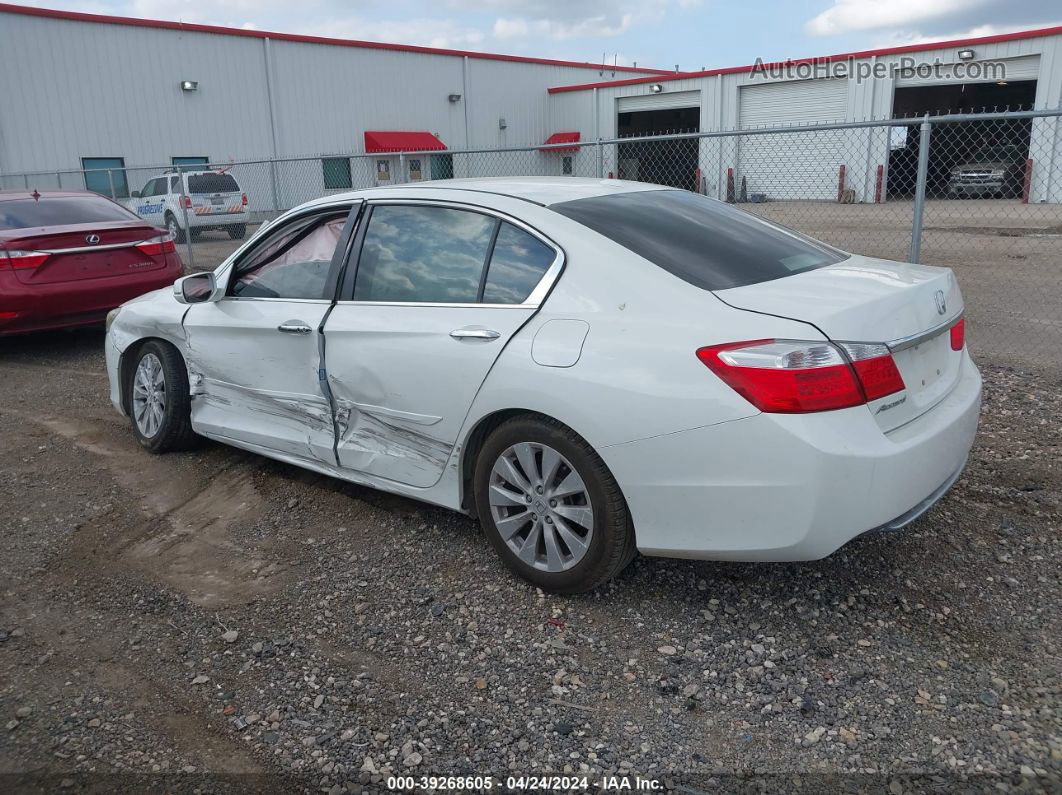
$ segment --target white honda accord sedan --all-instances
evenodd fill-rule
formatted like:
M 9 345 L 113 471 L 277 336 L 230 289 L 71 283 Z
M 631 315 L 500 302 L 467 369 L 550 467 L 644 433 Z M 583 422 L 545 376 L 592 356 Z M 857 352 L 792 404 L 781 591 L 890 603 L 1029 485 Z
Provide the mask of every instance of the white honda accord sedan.
M 867 530 L 900 528 L 928 509 L 959 477 L 976 433 L 982 381 L 966 350 L 961 293 L 951 270 L 851 255 L 702 195 L 642 183 L 568 178 L 501 178 L 450 181 L 358 191 L 311 201 L 268 224 L 213 272 L 186 276 L 169 289 L 128 302 L 109 316 L 106 350 L 112 400 L 146 450 L 159 453 L 183 448 L 203 436 L 333 476 L 476 515 L 501 558 L 521 576 L 551 592 L 579 592 L 616 576 L 636 554 L 744 561 L 789 561 L 821 558 Z

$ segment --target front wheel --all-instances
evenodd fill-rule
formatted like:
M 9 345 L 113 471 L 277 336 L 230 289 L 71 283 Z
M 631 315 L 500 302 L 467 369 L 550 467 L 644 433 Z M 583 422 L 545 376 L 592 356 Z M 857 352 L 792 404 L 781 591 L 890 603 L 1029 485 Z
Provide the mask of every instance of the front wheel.
M 191 448 L 197 438 L 191 427 L 189 387 L 186 368 L 180 354 L 169 344 L 159 341 L 150 341 L 136 351 L 127 382 L 127 403 L 134 433 L 141 445 L 153 453 L 160 453 Z
M 626 503 L 612 474 L 590 445 L 570 429 L 554 420 L 524 415 L 504 422 L 489 435 L 477 459 L 474 480 L 477 509 L 483 528 L 505 563 L 516 573 L 546 591 L 557 593 L 587 592 L 611 579 L 630 563 L 635 554 L 634 533 Z

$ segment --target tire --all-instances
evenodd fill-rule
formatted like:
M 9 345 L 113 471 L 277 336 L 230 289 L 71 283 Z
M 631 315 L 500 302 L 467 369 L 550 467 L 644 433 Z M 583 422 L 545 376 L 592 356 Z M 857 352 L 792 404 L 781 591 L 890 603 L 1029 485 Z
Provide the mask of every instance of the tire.
M 235 224 L 227 227 L 227 231 L 230 239 L 237 240 L 243 240 L 246 234 L 246 224 Z
M 572 594 L 592 590 L 618 575 L 636 555 L 634 528 L 622 492 L 604 462 L 584 439 L 556 420 L 524 414 L 504 422 L 490 433 L 477 457 L 474 475 L 475 502 L 482 527 L 504 563 L 515 573 L 549 593 Z M 579 494 L 566 494 L 578 480 L 584 488 Z M 526 478 L 525 468 L 519 460 L 530 461 L 531 478 Z M 552 477 L 543 477 L 543 470 L 552 469 Z M 585 543 L 581 548 L 565 538 Z M 514 460 L 519 468 L 514 472 L 512 467 Z M 587 507 L 593 514 L 588 522 Z M 523 486 L 515 483 L 523 476 Z
M 167 343 L 153 340 L 144 344 L 135 352 L 125 384 L 127 403 L 134 434 L 141 445 L 150 452 L 159 453 L 190 449 L 198 439 L 191 426 L 189 387 L 186 368 L 182 358 L 175 348 Z
M 185 242 L 185 232 L 180 226 L 175 216 L 171 213 L 166 213 L 165 220 L 167 231 L 173 236 L 175 243 L 181 243 Z

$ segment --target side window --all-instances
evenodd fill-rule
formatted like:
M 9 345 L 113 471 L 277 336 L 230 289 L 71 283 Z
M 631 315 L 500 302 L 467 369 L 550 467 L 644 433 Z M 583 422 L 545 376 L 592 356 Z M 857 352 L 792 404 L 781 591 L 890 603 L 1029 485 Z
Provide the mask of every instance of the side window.
M 319 299 L 324 297 L 332 256 L 341 237 L 348 211 L 294 220 L 271 234 L 238 263 L 230 286 L 230 294 L 237 297 L 304 299 Z
M 496 224 L 496 219 L 479 213 L 442 207 L 428 206 L 379 205 L 374 207 L 367 227 L 358 265 L 353 298 L 360 301 L 447 303 L 473 303 L 477 301 L 480 282 Z
M 164 192 L 165 178 L 155 178 L 149 182 L 143 195 L 152 197 L 155 196 L 163 195 Z
M 505 304 L 517 304 L 525 301 L 558 255 L 555 250 L 527 232 L 503 221 L 499 231 L 488 270 L 482 299 L 484 303 Z
M 180 191 L 178 184 L 178 177 L 174 176 L 169 178 L 169 193 L 179 193 Z

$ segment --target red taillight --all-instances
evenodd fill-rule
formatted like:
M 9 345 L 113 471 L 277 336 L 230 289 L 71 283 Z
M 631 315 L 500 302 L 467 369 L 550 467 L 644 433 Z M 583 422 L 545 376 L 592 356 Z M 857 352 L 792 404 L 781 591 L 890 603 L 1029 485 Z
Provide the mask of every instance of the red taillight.
M 857 406 L 903 389 L 903 381 L 886 347 L 882 345 L 844 345 L 845 351 L 830 343 L 777 340 L 760 340 L 700 348 L 697 357 L 726 383 L 761 411 L 772 413 L 802 413 L 832 410 Z
M 841 347 L 849 357 L 865 393 L 867 403 L 903 390 L 905 385 L 889 349 L 885 344 L 865 343 L 839 343 Z
M 47 260 L 50 254 L 34 251 L 12 250 L 6 252 L 7 258 L 9 263 L 13 268 L 20 269 L 30 269 L 37 268 Z
M 247 206 L 248 204 L 248 197 L 247 199 L 246 193 L 243 193 L 241 198 L 241 202 L 243 206 Z
M 176 252 L 176 246 L 172 236 L 168 234 L 166 234 L 136 244 L 136 248 L 143 253 L 152 256 Z
M 191 197 L 186 195 L 182 197 L 182 204 L 183 208 L 187 209 L 191 209 L 193 205 L 192 206 L 192 201 Z
M 950 330 L 950 342 L 952 350 L 957 351 L 963 350 L 965 342 L 965 318 L 960 318 L 956 325 L 952 326 Z

